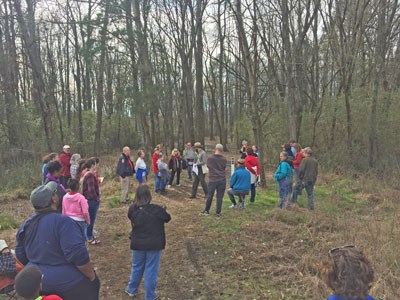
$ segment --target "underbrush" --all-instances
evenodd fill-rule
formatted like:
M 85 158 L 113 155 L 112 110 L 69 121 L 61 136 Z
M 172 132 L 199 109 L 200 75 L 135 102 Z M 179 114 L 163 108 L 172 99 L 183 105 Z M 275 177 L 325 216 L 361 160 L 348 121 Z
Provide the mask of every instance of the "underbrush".
M 14 229 L 18 228 L 20 224 L 15 220 L 12 216 L 4 214 L 0 214 L 0 231 L 8 229 Z

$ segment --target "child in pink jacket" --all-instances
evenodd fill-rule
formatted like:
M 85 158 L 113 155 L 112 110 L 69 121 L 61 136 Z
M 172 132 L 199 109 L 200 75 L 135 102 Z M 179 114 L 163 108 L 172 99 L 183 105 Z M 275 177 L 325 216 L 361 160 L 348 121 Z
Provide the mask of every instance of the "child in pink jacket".
M 68 216 L 77 222 L 80 227 L 81 227 L 84 238 L 87 240 L 87 227 L 90 223 L 90 218 L 88 210 L 88 203 L 86 199 L 83 195 L 78 192 L 79 188 L 79 181 L 75 179 L 69 179 L 68 184 L 69 190 L 71 191 L 64 195 L 63 199 L 62 214 Z

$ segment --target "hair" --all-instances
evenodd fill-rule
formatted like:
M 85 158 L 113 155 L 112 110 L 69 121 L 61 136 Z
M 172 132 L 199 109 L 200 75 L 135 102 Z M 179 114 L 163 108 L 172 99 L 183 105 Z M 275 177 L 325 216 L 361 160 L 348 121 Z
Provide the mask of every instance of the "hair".
M 164 156 L 162 152 L 159 152 L 158 154 L 158 158 L 163 158 L 163 156 Z
M 99 164 L 100 160 L 98 157 L 90 157 L 89 160 L 94 160 L 95 162 L 95 164 Z
M 149 186 L 145 184 L 141 184 L 137 189 L 133 203 L 135 206 L 142 206 L 150 203 L 152 199 L 151 191 L 150 190 Z
M 288 153 L 285 151 L 283 151 L 279 154 L 281 154 L 287 158 L 288 157 Z
M 19 272 L 15 278 L 15 283 L 14 287 L 18 295 L 26 299 L 35 299 L 39 294 L 40 290 L 40 286 L 42 278 L 42 274 L 39 268 L 35 265 L 28 265 Z
M 43 163 L 48 163 L 56 157 L 58 156 L 58 153 L 53 153 L 55 152 L 48 154 L 43 157 L 42 160 Z
M 72 178 L 68 180 L 67 184 L 68 188 L 70 188 L 72 192 L 77 192 L 79 189 L 79 185 L 80 185 L 78 180 Z
M 247 147 L 246 149 L 246 153 L 249 155 L 253 154 L 254 152 L 252 148 L 251 147 Z
M 76 153 L 72 155 L 70 161 L 71 165 L 73 163 L 78 163 L 81 158 L 81 155 L 78 153 Z
M 76 178 L 78 178 L 78 180 L 81 176 L 82 171 L 86 168 L 85 166 L 87 161 L 85 159 L 81 159 L 79 162 L 79 163 L 77 171 Z
M 302 148 L 300 144 L 299 143 L 295 143 L 294 147 L 296 151 L 296 153 L 297 153 L 301 152 Z
M 89 169 L 94 165 L 96 165 L 96 158 L 90 158 L 87 160 L 86 161 L 84 165 L 84 168 Z
M 137 156 L 140 157 L 144 152 L 145 151 L 140 150 L 137 152 Z
M 171 155 L 172 156 L 174 156 L 174 152 L 178 152 L 178 151 L 175 147 L 173 150 L 172 148 Z
M 333 290 L 335 294 L 346 297 L 352 298 L 367 299 L 368 292 L 374 279 L 374 272 L 369 261 L 361 251 L 354 247 L 352 248 L 340 248 L 330 254 L 330 259 L 322 264 L 321 273 L 324 280 L 329 287 Z
M 55 161 L 51 162 L 49 162 L 47 166 L 47 172 L 53 175 L 55 172 L 60 171 L 61 171 L 62 167 L 60 163 L 61 162 Z
M 289 144 L 292 143 L 296 143 L 296 140 L 292 139 L 290 141 L 289 139 Z

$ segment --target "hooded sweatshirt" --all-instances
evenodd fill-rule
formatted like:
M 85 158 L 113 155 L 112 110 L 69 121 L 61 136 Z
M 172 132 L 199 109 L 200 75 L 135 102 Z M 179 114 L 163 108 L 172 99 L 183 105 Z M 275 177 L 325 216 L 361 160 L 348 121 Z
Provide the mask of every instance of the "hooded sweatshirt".
M 63 198 L 62 214 L 66 215 L 77 221 L 84 221 L 88 224 L 90 223 L 90 219 L 88 211 L 88 205 L 87 201 L 83 195 L 79 193 L 73 192 L 68 192 Z

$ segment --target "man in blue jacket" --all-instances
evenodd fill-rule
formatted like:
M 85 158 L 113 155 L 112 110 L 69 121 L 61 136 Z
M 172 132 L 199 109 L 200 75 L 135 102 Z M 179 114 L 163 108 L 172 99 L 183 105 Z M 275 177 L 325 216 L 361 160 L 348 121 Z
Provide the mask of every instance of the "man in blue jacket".
M 135 172 L 134 169 L 134 165 L 131 159 L 130 158 L 130 152 L 131 152 L 130 148 L 126 146 L 126 147 L 123 148 L 123 152 L 120 157 L 118 162 L 117 169 L 117 173 L 120 177 L 121 181 L 121 203 L 127 203 L 128 201 L 129 187 L 130 189 L 131 179 L 132 177 Z
M 24 265 L 31 264 L 36 265 L 43 274 L 42 289 L 43 294 L 54 294 L 58 295 L 65 300 L 97 300 L 99 296 L 100 282 L 96 274 L 93 269 L 83 235 L 80 228 L 74 220 L 67 216 L 57 213 L 58 204 L 60 200 L 56 192 L 57 185 L 54 181 L 38 187 L 31 193 L 30 199 L 36 213 L 30 217 L 18 230 L 16 238 L 16 246 L 15 253 L 18 260 Z
M 231 208 L 238 208 L 237 204 L 235 200 L 235 195 L 239 196 L 239 203 L 241 208 L 245 208 L 244 204 L 245 200 L 244 196 L 248 194 L 251 187 L 251 178 L 250 173 L 245 167 L 245 160 L 240 158 L 237 162 L 238 166 L 233 174 L 230 179 L 230 188 L 226 191 L 232 203 Z

